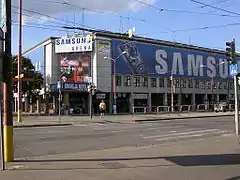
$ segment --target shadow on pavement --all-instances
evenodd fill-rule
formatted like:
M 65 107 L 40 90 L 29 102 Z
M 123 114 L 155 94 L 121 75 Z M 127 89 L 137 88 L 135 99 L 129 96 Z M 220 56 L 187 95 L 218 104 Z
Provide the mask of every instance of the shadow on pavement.
M 45 167 L 40 165 L 40 166 L 36 168 L 32 168 L 31 166 L 26 168 L 25 167 L 14 169 L 11 170 L 18 171 L 53 171 L 61 171 L 84 170 L 101 170 L 118 169 L 128 169 L 145 168 L 151 168 L 166 167 L 170 167 L 173 165 L 166 165 L 162 164 L 154 165 L 138 165 L 134 166 L 120 165 L 114 165 L 106 166 L 99 164 L 98 163 L 97 167 L 75 167 L 72 165 L 65 165 L 65 167 Z
M 176 156 L 156 157 L 142 157 L 126 158 L 122 157 L 118 158 L 96 158 L 68 159 L 48 159 L 20 160 L 16 160 L 15 162 L 66 162 L 90 162 L 99 161 L 103 162 L 114 161 L 124 161 L 145 160 L 151 160 L 164 159 L 177 165 L 182 166 L 203 166 L 224 165 L 240 165 L 240 154 L 219 154 L 215 155 L 200 155 L 180 156 Z
M 223 165 L 239 165 L 240 163 L 240 154 L 221 154 L 217 155 L 200 155 L 182 156 L 178 156 L 164 157 L 164 159 L 181 166 L 204 166 Z
M 236 176 L 238 177 L 234 177 L 226 179 L 224 180 L 240 180 L 240 176 Z

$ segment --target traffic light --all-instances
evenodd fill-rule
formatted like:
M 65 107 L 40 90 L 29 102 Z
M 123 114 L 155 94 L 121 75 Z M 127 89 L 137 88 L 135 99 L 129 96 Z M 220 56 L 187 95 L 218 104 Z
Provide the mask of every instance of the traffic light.
M 227 60 L 229 64 L 235 64 L 237 63 L 236 60 L 235 44 L 235 40 L 234 40 L 230 42 L 226 42 L 226 47 L 227 45 L 226 50 Z
M 88 86 L 88 92 L 92 94 L 93 95 L 95 95 L 96 88 L 97 87 L 91 84 L 89 85 Z

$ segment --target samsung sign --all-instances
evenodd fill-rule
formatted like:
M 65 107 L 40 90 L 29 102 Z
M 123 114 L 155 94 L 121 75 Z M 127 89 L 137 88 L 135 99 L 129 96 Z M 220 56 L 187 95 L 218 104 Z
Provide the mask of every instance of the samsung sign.
M 79 52 L 83 52 L 92 51 L 92 37 L 88 35 L 80 35 L 80 36 L 62 37 L 55 40 L 55 53 L 62 53 Z
M 218 77 L 224 79 L 229 77 L 229 70 L 225 55 L 211 52 L 206 52 L 198 50 L 194 50 L 174 47 L 164 46 L 148 44 L 137 42 L 133 42 L 118 40 L 113 40 L 112 45 L 113 52 L 112 57 L 115 58 L 120 54 L 125 51 L 126 53 L 121 55 L 121 56 L 116 62 L 116 72 L 120 74 L 139 75 L 146 75 L 150 76 L 152 75 L 162 77 L 169 77 L 171 74 L 175 77 L 189 77 L 193 78 L 202 77 Z

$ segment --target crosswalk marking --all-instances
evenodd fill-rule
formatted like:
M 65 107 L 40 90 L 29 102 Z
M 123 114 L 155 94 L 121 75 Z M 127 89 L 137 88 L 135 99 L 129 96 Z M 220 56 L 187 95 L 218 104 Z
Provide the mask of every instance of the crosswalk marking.
M 218 131 L 214 132 L 210 132 L 195 134 L 191 134 L 179 136 L 171 137 L 166 137 L 155 139 L 158 141 L 163 141 L 177 139 L 184 138 L 199 137 L 208 135 L 212 134 L 210 135 L 216 134 L 220 134 L 225 135 L 223 134 L 224 132 L 222 131 Z
M 184 135 L 197 133 L 206 132 L 216 131 L 219 129 L 207 129 L 205 130 L 200 130 L 196 131 L 184 132 L 175 133 L 165 134 L 160 135 L 148 136 L 142 137 L 145 139 L 149 139 L 153 138 L 164 137 L 176 135 Z

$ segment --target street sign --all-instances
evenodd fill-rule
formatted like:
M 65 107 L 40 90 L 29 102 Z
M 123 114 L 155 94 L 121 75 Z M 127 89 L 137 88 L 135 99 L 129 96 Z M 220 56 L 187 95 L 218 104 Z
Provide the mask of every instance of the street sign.
M 237 64 L 233 64 L 229 66 L 230 74 L 230 76 L 234 76 L 238 74 L 238 68 Z
M 88 79 L 88 83 L 92 83 L 92 77 L 89 77 Z
M 5 0 L 1 0 L 1 28 L 3 29 L 5 27 L 6 23 L 6 7 Z
M 59 89 L 61 88 L 61 82 L 57 82 L 56 85 L 58 90 Z

